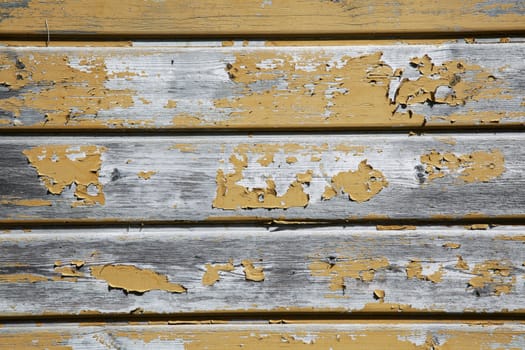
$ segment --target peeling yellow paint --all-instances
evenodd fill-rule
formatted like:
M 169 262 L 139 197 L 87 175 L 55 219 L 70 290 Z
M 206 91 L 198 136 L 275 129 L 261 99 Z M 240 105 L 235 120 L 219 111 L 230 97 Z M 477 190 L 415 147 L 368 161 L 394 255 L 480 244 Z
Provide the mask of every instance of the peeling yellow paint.
M 383 230 L 416 230 L 417 228 L 416 226 L 412 225 L 376 225 L 376 230 L 380 231 Z
M 374 303 L 368 303 L 361 309 L 354 311 L 369 312 L 408 312 L 415 311 L 417 312 L 422 310 L 414 308 L 410 305 L 406 304 L 391 303 L 379 302 Z
M 297 162 L 298 161 L 297 157 L 291 156 L 290 156 L 286 158 L 286 163 L 291 164 L 293 164 Z
M 173 100 L 168 100 L 165 106 L 164 107 L 164 108 L 173 109 L 171 108 L 176 108 L 177 106 L 177 102 Z
M 219 272 L 221 271 L 226 272 L 230 272 L 236 270 L 231 259 L 228 263 L 224 264 L 213 264 L 215 265 L 207 264 L 205 265 L 206 271 L 202 278 L 202 284 L 206 286 L 210 286 L 214 284 L 219 281 L 220 277 Z
M 448 243 L 444 243 L 443 246 L 444 248 L 453 249 L 459 249 L 461 246 L 461 244 L 452 242 L 446 242 Z
M 470 230 L 488 230 L 490 228 L 489 224 L 474 224 L 470 225 L 464 227 Z
M 52 206 L 52 202 L 48 200 L 38 199 L 13 199 L 1 200 L 0 198 L 0 205 L 10 205 L 25 206 L 29 207 L 48 206 Z
M 443 267 L 440 265 L 439 269 L 433 273 L 428 275 L 423 275 L 423 267 L 420 260 L 411 260 L 406 267 L 407 280 L 408 279 L 416 278 L 425 281 L 429 281 L 433 283 L 438 283 L 442 281 L 443 275 Z
M 327 200 L 332 197 L 333 192 L 339 193 L 341 191 L 347 194 L 350 200 L 361 203 L 369 200 L 380 192 L 384 188 L 388 186 L 388 182 L 381 171 L 374 169 L 371 165 L 367 164 L 367 160 L 363 160 L 359 165 L 357 171 L 351 171 L 341 172 L 332 177 L 332 183 L 333 191 L 325 190 L 326 196 L 323 193 L 323 199 Z
M 115 108 L 125 108 L 133 105 L 133 91 L 127 89 L 123 90 L 112 90 L 105 87 L 105 82 L 109 77 L 105 65 L 104 59 L 100 57 L 86 57 L 80 58 L 78 67 L 73 67 L 70 59 L 67 55 L 32 52 L 27 54 L 21 54 L 14 58 L 8 54 L 0 55 L 0 82 L 8 87 L 12 92 L 16 92 L 15 96 L 0 100 L 0 109 L 12 113 L 15 118 L 20 117 L 22 109 L 30 109 L 39 112 L 45 119 L 40 126 L 50 127 L 77 126 L 104 126 L 104 123 L 93 118 L 102 110 L 109 110 Z
M 46 277 L 41 275 L 26 273 L 18 273 L 14 274 L 0 274 L 0 282 L 3 283 L 31 283 L 47 281 L 50 280 Z
M 248 259 L 246 259 L 241 261 L 241 264 L 244 268 L 245 279 L 249 281 L 259 282 L 264 281 L 265 277 L 264 270 L 263 272 L 263 267 L 256 267 L 254 266 L 252 261 Z
M 59 273 L 61 277 L 84 277 L 85 275 L 81 272 L 76 269 L 76 268 L 69 266 L 64 266 L 60 267 L 55 267 L 54 270 L 55 272 Z
M 85 261 L 81 260 L 72 260 L 70 263 L 70 264 L 75 266 L 77 269 L 83 267 L 85 265 Z
M 500 150 L 482 151 L 476 151 L 469 154 L 458 156 L 453 153 L 440 153 L 434 150 L 429 153 L 421 156 L 420 161 L 426 165 L 425 171 L 428 175 L 428 180 L 431 181 L 437 178 L 445 177 L 448 173 L 458 173 L 460 179 L 467 183 L 480 182 L 487 182 L 502 175 L 505 170 L 504 161 L 504 157 Z
M 308 267 L 312 276 L 321 277 L 330 277 L 329 289 L 333 291 L 341 290 L 344 292 L 346 288 L 345 278 L 352 278 L 366 282 L 370 282 L 374 279 L 375 273 L 378 269 L 383 269 L 388 267 L 389 263 L 387 259 L 383 257 L 381 258 L 353 259 L 344 260 L 340 258 L 333 262 L 328 262 L 320 260 L 317 260 L 309 264 Z
M 469 270 L 470 267 L 469 266 L 466 262 L 462 257 L 461 255 L 457 255 L 457 259 L 458 259 L 456 264 L 455 267 L 462 270 Z
M 226 68 L 229 78 L 244 88 L 243 95 L 229 99 L 215 100 L 215 107 L 229 111 L 230 119 L 215 124 L 232 126 L 259 123 L 278 126 L 296 125 L 367 126 L 384 126 L 388 125 L 421 126 L 425 124 L 425 117 L 414 112 L 410 106 L 425 104 L 447 104 L 451 106 L 464 105 L 467 101 L 501 97 L 500 83 L 491 73 L 479 66 L 456 60 L 436 65 L 428 55 L 410 59 L 411 69 L 420 76 L 416 78 L 405 78 L 402 69 L 394 70 L 381 60 L 382 52 L 355 57 L 345 56 L 339 60 L 322 53 L 300 53 L 295 55 L 265 51 L 237 53 L 235 62 L 228 64 Z M 286 87 L 273 85 L 269 90 L 252 90 L 251 84 L 262 81 L 274 81 L 278 79 L 286 81 Z M 398 80 L 399 86 L 392 101 L 389 96 L 391 80 Z M 442 96 L 436 92 L 442 87 L 450 89 L 450 93 Z M 473 112 L 465 118 L 477 118 Z
M 470 287 L 477 289 L 484 289 L 489 286 L 490 292 L 496 295 L 507 294 L 511 293 L 512 289 L 516 282 L 516 277 L 511 275 L 513 267 L 510 262 L 497 260 L 489 260 L 475 265 L 471 272 L 475 276 L 470 279 L 468 283 Z
M 379 300 L 380 302 L 384 302 L 385 295 L 385 291 L 384 290 L 376 289 L 373 293 L 374 298 Z
M 157 171 L 141 171 L 136 175 L 140 178 L 145 180 L 149 180 L 151 177 L 157 173 Z
M 37 171 L 39 176 L 49 192 L 56 195 L 61 193 L 68 186 L 75 184 L 76 188 L 74 194 L 77 200 L 72 203 L 73 207 L 85 205 L 105 204 L 105 198 L 102 185 L 99 181 L 99 172 L 101 165 L 101 155 L 106 149 L 105 147 L 89 145 L 75 147 L 66 145 L 48 145 L 34 147 L 23 151 L 30 163 Z M 89 193 L 90 186 L 96 189 L 96 194 Z
M 0 350 L 10 350 L 14 349 L 21 350 L 34 350 L 38 349 L 55 350 L 74 350 L 73 346 L 67 345 L 69 341 L 73 336 L 70 332 L 63 330 L 59 332 L 45 331 L 28 331 L 8 333 L 2 333 L 1 335 Z
M 279 196 L 275 188 L 275 183 L 270 177 L 266 181 L 266 188 L 256 188 L 250 189 L 236 183 L 243 178 L 242 170 L 248 166 L 248 156 L 244 153 L 239 156 L 233 155 L 229 158 L 230 163 L 235 167 L 233 173 L 225 174 L 221 168 L 217 172 L 216 181 L 217 185 L 216 196 L 213 202 L 213 207 L 216 208 L 233 210 L 240 208 L 244 209 L 249 208 L 276 208 L 305 207 L 309 201 L 309 196 L 304 192 L 303 185 L 299 180 L 293 181 L 287 191 L 283 195 Z
M 106 265 L 102 266 L 94 266 L 90 268 L 92 276 L 97 279 L 106 281 L 110 287 L 121 289 L 127 292 L 143 293 L 153 290 L 162 290 L 174 293 L 182 293 L 186 292 L 186 288 L 179 284 L 169 282 L 167 277 L 148 269 L 143 269 L 130 265 Z

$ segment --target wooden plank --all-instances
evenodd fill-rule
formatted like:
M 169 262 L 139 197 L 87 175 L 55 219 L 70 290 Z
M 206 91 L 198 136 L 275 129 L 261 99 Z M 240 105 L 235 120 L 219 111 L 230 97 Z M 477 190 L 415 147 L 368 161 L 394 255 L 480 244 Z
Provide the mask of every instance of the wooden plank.
M 244 226 L 230 226 L 127 229 L 115 228 L 39 229 L 31 232 L 13 231 L 0 235 L 0 312 L 3 316 L 52 317 L 56 316 L 167 315 L 196 314 L 211 318 L 227 315 L 272 314 L 271 318 L 304 313 L 347 314 L 431 313 L 474 313 L 523 313 L 525 302 L 524 245 L 525 227 L 502 226 L 484 230 L 456 227 L 377 227 L 284 226 L 271 228 Z
M 350 34 L 367 35 L 409 33 L 423 33 L 435 35 L 450 33 L 457 35 L 476 32 L 509 32 L 525 30 L 524 9 L 520 0 L 499 0 L 493 1 L 471 0 L 465 1 L 459 6 L 453 1 L 432 2 L 403 0 L 395 2 L 371 1 L 276 0 L 269 1 L 253 0 L 218 1 L 214 0 L 193 1 L 190 6 L 184 1 L 145 2 L 141 0 L 116 1 L 98 0 L 88 2 L 77 0 L 47 1 L 25 0 L 3 2 L 0 8 L 0 34 L 18 35 L 39 34 L 43 36 L 49 31 L 52 40 L 55 35 L 68 35 L 78 37 L 84 35 L 136 36 L 141 35 L 157 36 L 162 35 L 179 36 L 307 35 Z
M 72 350 L 79 349 L 163 349 L 180 350 L 207 349 L 214 350 L 239 348 L 248 349 L 321 349 L 346 350 L 359 349 L 382 350 L 386 348 L 396 350 L 419 350 L 436 349 L 445 350 L 460 349 L 464 350 L 495 349 L 519 349 L 525 347 L 524 325 L 516 322 L 493 324 L 459 323 L 448 324 L 444 323 L 429 324 L 413 323 L 394 325 L 377 323 L 362 325 L 349 324 L 345 325 L 336 324 L 328 325 L 319 324 L 297 325 L 263 325 L 259 324 L 198 326 L 190 325 L 165 326 L 160 325 L 142 326 L 119 325 L 95 326 L 80 326 L 76 324 L 68 324 L 53 326 L 29 326 L 21 327 L 11 326 L 0 329 L 0 349 L 68 349 Z
M 290 129 L 313 128 L 348 129 L 395 128 L 522 127 L 525 120 L 525 77 L 519 72 L 524 70 L 525 45 L 517 43 L 471 45 L 458 43 L 427 45 L 354 45 L 295 47 L 269 47 L 183 48 L 179 47 L 93 48 L 3 48 L 0 57 L 0 130 L 11 131 L 33 130 L 134 129 L 192 130 L 197 129 Z
M 525 133 L 482 134 L 440 134 L 417 136 L 402 134 L 322 134 L 178 136 L 49 136 L 44 135 L 3 137 L 0 141 L 0 219 L 1 223 L 78 222 L 163 222 L 232 220 L 267 221 L 272 220 L 321 221 L 389 220 L 431 220 L 454 219 L 488 220 L 523 217 L 525 211 L 524 180 L 521 174 L 525 164 L 523 145 Z

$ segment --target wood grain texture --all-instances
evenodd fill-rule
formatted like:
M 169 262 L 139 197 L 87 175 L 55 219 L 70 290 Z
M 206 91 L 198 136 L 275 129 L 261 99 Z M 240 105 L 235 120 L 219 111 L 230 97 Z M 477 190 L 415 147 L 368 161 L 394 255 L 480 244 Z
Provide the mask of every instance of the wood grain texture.
M 4 223 L 58 222 L 157 222 L 237 220 L 259 221 L 280 220 L 296 220 L 301 221 L 417 219 L 424 220 L 522 218 L 525 206 L 524 181 L 521 175 L 525 160 L 522 146 L 525 136 L 521 133 L 483 134 L 439 134 L 416 136 L 401 134 L 323 134 L 178 136 L 19 136 L 3 137 L 0 141 L 0 219 Z
M 523 313 L 525 303 L 524 240 L 525 228 L 521 226 L 504 226 L 481 230 L 459 227 L 421 227 L 405 230 L 401 227 L 385 228 L 324 226 L 278 226 L 269 228 L 244 226 L 200 227 L 121 229 L 114 228 L 40 229 L 27 232 L 14 230 L 0 235 L 0 313 L 4 316 L 62 316 L 89 315 L 100 318 L 117 315 L 162 315 L 195 314 L 211 318 L 226 314 L 237 315 L 272 313 L 274 318 L 299 313 L 329 313 L 343 316 L 347 313 L 368 314 L 428 313 L 430 319 L 433 313 L 509 313 Z M 255 279 L 252 268 L 258 269 L 262 279 Z M 175 284 L 185 289 L 171 289 Z
M 523 60 L 525 47 L 522 43 L 480 44 L 443 43 L 431 45 L 354 45 L 295 47 L 243 47 L 207 48 L 203 47 L 69 48 L 4 48 L 0 52 L 0 129 L 8 131 L 34 130 L 123 129 L 173 130 L 204 129 L 269 129 L 273 130 L 311 128 L 350 129 L 395 128 L 522 127 L 525 119 Z
M 193 1 L 190 5 L 183 1 L 149 1 L 133 0 L 124 2 L 96 0 L 88 3 L 78 0 L 46 1 L 25 0 L 3 2 L 0 8 L 0 33 L 13 35 L 34 34 L 45 34 L 48 29 L 51 35 L 70 35 L 78 38 L 84 35 L 136 36 L 141 35 L 202 36 L 285 35 L 369 34 L 394 33 L 443 33 L 524 31 L 524 5 L 518 0 L 503 0 L 491 1 L 471 0 L 465 1 L 459 6 L 453 1 L 430 2 L 421 0 L 413 1 L 404 0 L 395 2 L 368 1 L 278 0 L 221 1 L 207 0 Z
M 162 349 L 181 350 L 204 349 L 216 350 L 240 348 L 249 349 L 323 349 L 346 350 L 361 349 L 382 350 L 386 347 L 395 350 L 420 350 L 437 349 L 444 350 L 515 349 L 519 349 L 525 347 L 524 326 L 518 323 L 509 322 L 498 324 L 441 323 L 431 324 L 418 324 L 418 323 L 394 325 L 376 323 L 361 325 L 325 325 L 321 324 L 299 325 L 263 325 L 259 324 L 198 326 L 192 325 L 163 326 L 161 325 L 147 326 L 113 325 L 101 326 L 79 326 L 75 324 L 68 324 L 53 326 L 0 327 L 0 349 L 67 349 L 71 350 L 84 349 Z

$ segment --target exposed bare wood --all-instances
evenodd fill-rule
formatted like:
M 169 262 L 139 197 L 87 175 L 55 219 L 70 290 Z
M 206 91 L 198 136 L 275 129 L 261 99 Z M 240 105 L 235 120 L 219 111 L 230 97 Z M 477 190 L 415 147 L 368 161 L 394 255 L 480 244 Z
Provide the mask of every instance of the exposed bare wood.
M 342 315 L 348 312 L 360 314 L 395 313 L 489 313 L 494 312 L 523 313 L 525 302 L 523 266 L 525 227 L 500 226 L 487 230 L 472 231 L 462 227 L 429 227 L 412 230 L 378 230 L 367 227 L 264 227 L 237 226 L 227 227 L 207 227 L 111 229 L 105 228 L 61 229 L 38 229 L 31 232 L 11 231 L 0 236 L 0 313 L 4 316 L 63 316 L 88 315 L 99 317 L 140 313 L 151 315 L 170 315 L 196 313 L 212 318 L 224 314 L 274 313 L 278 317 L 291 313 L 307 313 L 324 312 Z M 258 276 L 248 268 L 249 264 L 259 272 Z
M 30 130 L 128 129 L 167 130 L 209 129 L 288 129 L 315 128 L 348 129 L 395 128 L 522 127 L 525 120 L 523 61 L 525 46 L 520 43 L 470 45 L 458 42 L 429 45 L 351 45 L 303 47 L 269 47 L 239 46 L 220 48 L 207 47 L 67 48 L 3 48 L 0 54 L 0 129 L 13 131 Z
M 3 2 L 0 8 L 0 33 L 14 35 L 46 33 L 46 21 L 51 35 L 68 35 L 78 37 L 89 35 L 135 36 L 140 35 L 198 36 L 289 35 L 365 34 L 400 33 L 426 33 L 436 35 L 447 33 L 500 32 L 525 30 L 524 11 L 520 0 L 507 0 L 489 1 L 473 0 L 463 1 L 460 6 L 454 1 L 427 2 L 422 0 L 412 1 L 404 0 L 395 2 L 371 1 L 277 0 L 244 0 L 228 1 L 205 0 L 193 1 L 190 5 L 183 1 L 152 2 L 137 0 L 129 0 L 125 2 L 101 0 L 87 2 L 78 0 L 47 1 L 26 0 Z
M 525 205 L 524 180 L 521 174 L 525 164 L 523 151 L 524 133 L 485 134 L 481 136 L 465 134 L 441 134 L 414 136 L 403 134 L 325 134 L 195 136 L 113 136 L 109 137 L 30 136 L 3 137 L 0 144 L 0 219 L 3 223 L 26 222 L 154 222 L 238 220 L 262 221 L 275 220 L 302 221 L 398 219 L 406 220 L 473 219 L 523 218 Z

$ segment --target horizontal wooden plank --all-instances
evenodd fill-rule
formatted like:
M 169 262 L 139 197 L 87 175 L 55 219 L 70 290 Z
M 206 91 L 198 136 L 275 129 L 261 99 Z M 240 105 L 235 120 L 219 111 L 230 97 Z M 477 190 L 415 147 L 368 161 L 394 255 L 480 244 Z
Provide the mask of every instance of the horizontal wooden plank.
M 522 170 L 525 166 L 523 147 L 524 133 L 481 134 L 435 134 L 431 135 L 323 133 L 319 134 L 164 136 L 5 136 L 0 140 L 0 221 L 4 223 L 67 222 L 164 222 L 233 220 L 266 221 L 270 220 L 323 221 L 386 220 L 391 219 L 412 220 L 523 218 L 525 211 L 524 180 Z
M 295 47 L 271 47 L 237 46 L 221 48 L 142 47 L 130 48 L 6 48 L 0 50 L 0 130 L 154 129 L 175 130 L 200 129 L 220 129 L 381 128 L 399 128 L 516 127 L 522 127 L 525 121 L 525 77 L 520 72 L 524 70 L 525 45 L 518 43 L 471 45 L 457 42 L 431 45 L 354 45 Z
M 459 35 L 465 32 L 500 32 L 525 30 L 524 10 L 520 0 L 501 0 L 493 1 L 471 0 L 462 2 L 461 7 L 452 1 L 431 2 L 402 0 L 394 2 L 371 1 L 275 0 L 244 0 L 228 1 L 204 0 L 194 1 L 189 5 L 183 1 L 155 1 L 129 0 L 125 2 L 101 0 L 87 2 L 78 0 L 46 1 L 26 0 L 22 1 L 4 1 L 0 9 L 0 34 L 45 34 L 49 32 L 53 41 L 53 35 L 107 35 L 130 36 L 145 35 L 196 36 L 290 35 L 364 34 L 369 35 L 388 33 L 424 33 L 436 35 L 440 33 L 452 33 Z
M 386 348 L 394 350 L 419 350 L 436 349 L 445 350 L 460 349 L 464 350 L 495 349 L 519 349 L 525 347 L 524 325 L 519 323 L 508 322 L 499 324 L 471 324 L 467 323 L 439 324 L 404 324 L 400 325 L 378 324 L 354 325 L 326 325 L 320 324 L 298 325 L 263 325 L 259 324 L 198 326 L 190 325 L 164 326 L 160 325 L 142 326 L 121 325 L 99 326 L 80 326 L 73 324 L 37 327 L 33 326 L 0 328 L 0 349 L 81 349 L 165 349 L 178 350 L 207 349 L 214 350 L 239 348 L 248 349 L 323 349 L 346 350 L 359 349 L 382 350 Z
M 259 313 L 281 315 L 316 312 L 343 315 L 350 312 L 360 314 L 408 313 L 523 313 L 525 302 L 524 244 L 525 226 L 504 226 L 481 230 L 459 227 L 383 227 L 289 227 L 212 226 L 199 227 L 125 229 L 115 228 L 43 229 L 26 232 L 14 231 L 0 235 L 0 312 L 1 316 L 65 316 L 152 315 L 197 314 L 212 318 L 225 314 L 236 315 Z

